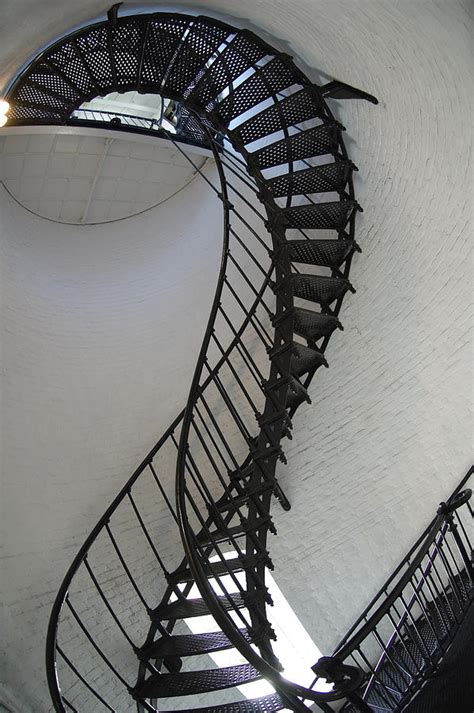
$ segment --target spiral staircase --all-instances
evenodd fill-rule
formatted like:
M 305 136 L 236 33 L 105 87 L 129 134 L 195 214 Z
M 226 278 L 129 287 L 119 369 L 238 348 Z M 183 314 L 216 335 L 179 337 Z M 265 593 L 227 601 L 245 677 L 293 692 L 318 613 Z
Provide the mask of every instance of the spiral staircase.
M 266 571 L 272 568 L 268 536 L 276 533 L 270 508 L 274 498 L 285 510 L 291 507 L 277 479 L 277 463 L 285 460 L 282 444 L 291 436 L 292 422 L 319 367 L 327 366 L 326 351 L 333 332 L 342 328 L 339 315 L 345 294 L 354 291 L 349 279 L 352 256 L 359 248 L 355 240 L 356 203 L 350 161 L 343 140 L 344 129 L 329 110 L 328 99 L 376 99 L 336 80 L 320 87 L 310 82 L 289 56 L 276 51 L 252 33 L 209 18 L 162 13 L 119 16 L 115 5 L 105 20 L 72 33 L 46 49 L 16 78 L 8 93 L 10 125 L 75 125 L 87 123 L 77 112 L 85 101 L 113 92 L 157 93 L 175 102 L 179 118 L 175 135 L 160 126 L 152 130 L 170 141 L 193 163 L 187 143 L 207 148 L 215 160 L 217 180 L 197 168 L 223 209 L 223 247 L 213 303 L 185 408 L 132 475 L 77 554 L 56 598 L 48 631 L 47 670 L 51 695 L 56 711 L 219 711 L 223 713 L 322 710 L 399 711 L 410 701 L 438 665 L 472 601 L 472 548 L 467 530 L 471 514 L 467 484 L 471 471 L 333 654 L 314 662 L 311 685 L 286 679 L 275 649 Z M 274 692 L 246 700 L 237 687 L 264 678 L 271 682 Z M 219 667 L 211 656 L 235 649 L 243 662 Z M 151 127 L 123 120 L 113 129 L 151 133 Z M 204 616 L 216 625 L 192 634 L 189 621 Z M 101 115 L 92 124 L 110 127 Z

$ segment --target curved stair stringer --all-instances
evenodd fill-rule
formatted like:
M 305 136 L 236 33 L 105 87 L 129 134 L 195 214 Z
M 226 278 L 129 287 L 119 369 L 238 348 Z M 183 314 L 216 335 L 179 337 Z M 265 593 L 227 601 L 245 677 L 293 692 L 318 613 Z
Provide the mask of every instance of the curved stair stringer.
M 353 252 L 358 249 L 354 239 L 356 205 L 352 181 L 353 164 L 349 161 L 342 137 L 343 127 L 335 120 L 325 101 L 346 85 L 335 82 L 324 88 L 313 86 L 287 55 L 277 52 L 253 34 L 207 18 L 160 14 L 118 18 L 112 14 L 108 21 L 76 32 L 47 49 L 15 82 L 8 97 L 12 102 L 11 123 L 74 123 L 71 113 L 84 101 L 111 91 L 154 91 L 183 103 L 187 134 L 212 147 L 221 178 L 219 197 L 224 207 L 224 251 L 216 295 L 185 412 L 181 415 L 125 486 L 77 555 L 58 594 L 49 626 L 47 656 L 48 680 L 57 711 L 77 710 L 60 691 L 56 666 L 58 654 L 88 690 L 92 687 L 57 643 L 60 614 L 68 606 L 91 646 L 101 655 L 97 642 L 80 620 L 69 595 L 70 584 L 80 569 L 86 571 L 122 634 L 129 638 L 89 564 L 88 555 L 99 534 L 107 534 L 136 593 L 142 595 L 112 535 L 110 521 L 119 504 L 128 500 L 168 582 L 158 607 L 142 602 L 152 622 L 144 645 L 129 644 L 139 663 L 139 680 L 133 685 L 109 666 L 141 710 L 157 711 L 154 701 L 171 696 L 220 690 L 266 675 L 279 693 L 256 701 L 217 706 L 222 711 L 308 709 L 302 700 L 314 701 L 321 710 L 329 710 L 327 701 L 344 697 L 342 689 L 323 695 L 289 682 L 282 677 L 270 643 L 273 635 L 265 609 L 271 602 L 265 587 L 265 570 L 271 563 L 267 549 L 268 533 L 273 531 L 270 508 L 273 493 L 288 507 L 275 476 L 277 461 L 284 458 L 280 444 L 300 403 L 308 399 L 307 388 L 318 368 L 326 363 L 324 354 L 333 331 L 341 326 L 337 317 L 345 294 L 352 289 L 348 279 Z M 230 216 L 233 210 L 222 165 L 229 157 L 224 146 L 216 147 L 216 136 L 229 140 L 256 186 L 256 198 L 266 210 L 266 226 L 272 240 L 269 272 L 243 323 L 247 326 L 255 316 L 265 288 L 271 285 L 275 298 L 273 343 L 269 345 L 270 375 L 260 384 L 265 404 L 256 416 L 255 431 L 248 436 L 248 454 L 234 463 L 235 471 L 223 473 L 220 493 L 208 492 L 205 480 L 199 480 L 201 511 L 191 499 L 190 479 L 198 475 L 188 441 L 196 406 L 204 387 L 201 379 L 225 278 Z M 172 573 L 166 570 L 131 494 L 142 473 L 150 470 L 160 486 L 153 463 L 163 444 L 169 443 L 178 424 L 181 429 L 176 455 L 177 514 L 166 497 L 166 505 L 179 523 L 186 557 Z M 221 670 L 183 671 L 183 660 L 234 646 L 250 663 Z M 203 635 L 172 634 L 176 624 L 189 617 L 211 612 L 222 631 Z M 220 386 L 219 370 L 240 343 L 241 326 L 228 350 L 204 379 Z M 219 579 L 233 577 L 238 569 L 245 577 L 237 594 L 226 590 Z M 307 231 L 322 230 L 337 234 L 337 239 L 307 237 Z M 295 298 L 319 305 L 320 311 L 300 307 Z M 248 613 L 243 629 L 234 622 L 244 608 Z M 236 556 L 228 560 L 220 545 L 223 541 Z M 203 599 L 188 596 L 194 582 Z M 345 87 L 346 96 L 359 96 L 356 90 Z M 318 275 L 319 267 L 330 271 L 330 275 Z M 113 710 L 96 691 L 95 698 Z M 210 581 L 220 586 L 218 595 Z M 338 196 L 327 202 L 326 194 Z M 324 155 L 332 160 L 321 164 Z

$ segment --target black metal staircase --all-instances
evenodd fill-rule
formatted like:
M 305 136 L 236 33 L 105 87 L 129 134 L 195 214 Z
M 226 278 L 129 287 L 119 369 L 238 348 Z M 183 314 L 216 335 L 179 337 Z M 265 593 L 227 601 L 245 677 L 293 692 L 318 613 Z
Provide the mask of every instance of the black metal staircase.
M 326 350 L 333 331 L 343 328 L 338 317 L 345 294 L 354 291 L 349 279 L 352 256 L 359 248 L 354 238 L 357 210 L 352 180 L 354 169 L 342 140 L 343 128 L 335 119 L 326 101 L 332 98 L 362 98 L 377 102 L 372 96 L 336 81 L 321 87 L 312 84 L 287 55 L 278 52 L 250 32 L 207 18 L 163 13 L 117 17 L 116 7 L 105 21 L 77 31 L 45 50 L 16 80 L 8 93 L 10 125 L 85 123 L 77 114 L 84 102 L 113 91 L 155 93 L 174 100 L 180 107 L 179 131 L 172 136 L 164 128 L 128 121 L 113 125 L 118 130 L 154 133 L 171 140 L 186 156 L 185 143 L 200 144 L 213 152 L 219 184 L 200 171 L 223 208 L 223 248 L 215 295 L 186 406 L 114 500 L 77 555 L 57 595 L 48 632 L 47 666 L 50 689 L 56 711 L 194 710 L 231 712 L 295 710 L 333 711 L 332 700 L 362 711 L 401 710 L 401 705 L 419 686 L 426 665 L 417 659 L 429 628 L 437 644 L 452 632 L 472 597 L 472 568 L 468 561 L 438 590 L 418 592 L 413 582 L 429 581 L 423 557 L 404 576 L 421 611 L 440 614 L 434 625 L 408 604 L 398 611 L 400 593 L 385 589 L 332 658 L 315 664 L 316 680 L 310 687 L 285 679 L 272 645 L 274 634 L 267 607 L 272 604 L 265 578 L 266 569 L 273 567 L 268 548 L 268 535 L 276 533 L 270 511 L 273 496 L 287 510 L 290 506 L 275 476 L 278 462 L 286 460 L 281 445 L 291 434 L 293 416 L 302 402 L 309 401 L 308 388 L 319 367 L 327 366 Z M 235 687 L 265 677 L 276 692 L 247 701 Z M 191 634 L 186 620 L 211 614 L 220 629 Z M 235 649 L 243 662 L 218 668 L 208 655 Z M 384 653 L 374 662 L 374 650 L 363 647 L 373 637 Z M 319 677 L 334 684 L 327 693 L 317 689 Z M 102 115 L 93 115 L 94 125 L 109 125 Z M 191 708 L 193 697 L 202 695 L 202 707 Z M 392 630 L 379 632 L 382 620 L 391 622 Z

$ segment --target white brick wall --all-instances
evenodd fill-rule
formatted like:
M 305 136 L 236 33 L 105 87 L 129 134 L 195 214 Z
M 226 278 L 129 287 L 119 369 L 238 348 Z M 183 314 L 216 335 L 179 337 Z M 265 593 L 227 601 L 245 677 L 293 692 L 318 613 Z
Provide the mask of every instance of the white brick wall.
M 290 464 L 281 470 L 282 483 L 294 507 L 289 514 L 277 512 L 279 536 L 270 540 L 278 583 L 319 646 L 328 653 L 470 464 L 472 360 L 469 308 L 471 297 L 468 165 L 470 87 L 467 18 L 463 2 L 369 0 L 356 3 L 303 0 L 293 2 L 243 0 L 237 5 L 214 0 L 208 6 L 241 14 L 285 41 L 310 65 L 378 95 L 379 107 L 353 102 L 341 103 L 338 114 L 348 129 L 350 155 L 360 167 L 356 190 L 365 212 L 359 220 L 358 239 L 365 253 L 355 259 L 352 278 L 358 293 L 347 297 L 342 316 L 346 331 L 335 335 L 328 354 L 331 369 L 319 373 L 312 389 L 313 407 L 303 407 L 295 420 L 295 438 L 286 448 Z M 213 285 L 205 265 L 217 261 L 221 220 L 216 220 L 217 235 L 198 226 L 211 224 L 204 188 L 193 187 L 193 216 L 168 203 L 156 214 L 100 228 L 68 228 L 30 217 L 3 195 L 0 223 L 3 276 L 3 462 L 5 622 L 5 680 L 35 712 L 50 710 L 44 680 L 43 647 L 46 622 L 57 587 L 78 546 L 134 466 L 183 404 Z M 99 7 L 92 1 L 50 22 L 56 3 L 42 3 L 41 17 L 4 42 L 5 68 L 12 68 L 31 47 Z

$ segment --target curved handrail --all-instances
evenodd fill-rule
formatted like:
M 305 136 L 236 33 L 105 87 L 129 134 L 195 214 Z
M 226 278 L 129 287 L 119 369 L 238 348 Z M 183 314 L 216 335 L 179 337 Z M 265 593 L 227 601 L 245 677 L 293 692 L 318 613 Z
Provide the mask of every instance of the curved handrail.
M 410 581 L 432 545 L 441 526 L 445 522 L 447 511 L 438 512 L 385 583 L 335 649 L 333 655 L 344 661 L 370 633 L 384 617 Z M 453 502 L 474 472 L 474 466 L 472 466 L 457 487 L 448 500 L 448 505 Z M 386 590 L 399 573 L 408 562 L 410 563 L 408 567 L 388 595 Z M 384 596 L 384 600 L 367 620 L 367 615 L 381 596 Z M 362 628 L 357 632 L 357 627 L 364 622 Z
M 278 670 L 255 651 L 241 634 L 238 627 L 219 601 L 201 562 L 196 545 L 196 534 L 189 523 L 186 472 L 189 436 L 195 404 L 202 390 L 200 382 L 221 298 L 227 261 L 225 256 L 229 246 L 228 226 L 229 226 L 228 196 L 224 172 L 218 158 L 215 146 L 211 143 L 216 158 L 221 182 L 225 215 L 223 249 L 218 283 L 193 378 L 187 404 L 185 408 L 180 438 L 176 471 L 176 502 L 179 527 L 186 557 L 201 595 L 205 601 L 210 612 L 228 638 L 250 664 L 260 671 L 274 686 L 288 705 L 295 711 L 308 711 L 309 709 L 300 699 L 323 703 L 338 700 L 345 697 L 344 691 L 334 690 L 330 692 L 321 693 L 289 681 L 282 676 Z M 272 210 L 276 207 L 273 203 Z M 204 126 L 207 134 L 208 129 Z

